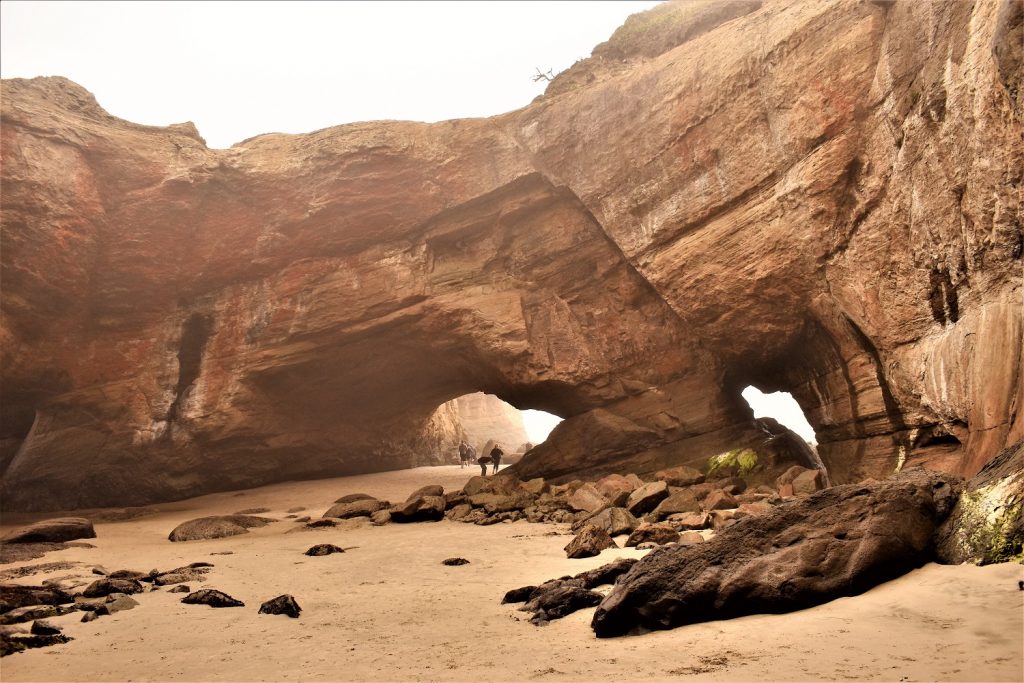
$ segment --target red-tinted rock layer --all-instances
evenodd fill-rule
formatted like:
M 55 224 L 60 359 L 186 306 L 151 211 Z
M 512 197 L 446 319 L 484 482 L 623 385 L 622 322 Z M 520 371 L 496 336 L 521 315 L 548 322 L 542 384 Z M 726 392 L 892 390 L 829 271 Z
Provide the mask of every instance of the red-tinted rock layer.
M 833 482 L 853 481 L 917 463 L 969 475 L 1024 432 L 1021 185 L 1022 168 L 1021 7 L 1017 2 L 839 2 L 683 3 L 636 17 L 526 109 L 488 119 L 427 124 L 384 122 L 348 125 L 304 135 L 264 135 L 223 150 L 209 150 L 190 123 L 155 129 L 108 116 L 87 91 L 59 77 L 2 83 L 2 459 L 6 507 L 51 508 L 140 503 L 259 483 L 440 462 L 453 436 L 437 406 L 474 390 L 570 418 L 516 467 L 520 474 L 609 471 L 626 463 L 658 470 L 764 439 L 738 393 L 748 384 L 792 391 L 814 427 Z

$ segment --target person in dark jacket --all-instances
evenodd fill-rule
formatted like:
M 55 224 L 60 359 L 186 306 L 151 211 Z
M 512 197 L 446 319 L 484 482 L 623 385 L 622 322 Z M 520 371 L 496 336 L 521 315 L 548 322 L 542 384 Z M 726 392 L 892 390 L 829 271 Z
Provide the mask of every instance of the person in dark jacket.
M 490 454 L 490 458 L 493 463 L 493 473 L 497 473 L 500 465 L 500 461 L 503 455 L 503 452 L 498 445 L 495 445 Z
M 492 460 L 490 456 L 486 455 L 482 455 L 477 461 L 481 468 L 481 476 L 486 476 L 487 472 L 487 466 Z

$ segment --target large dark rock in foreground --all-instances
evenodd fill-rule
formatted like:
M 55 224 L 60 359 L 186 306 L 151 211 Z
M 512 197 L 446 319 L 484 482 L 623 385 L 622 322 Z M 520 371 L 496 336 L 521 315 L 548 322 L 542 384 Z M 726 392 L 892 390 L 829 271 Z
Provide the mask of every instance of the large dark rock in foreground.
M 0 541 L 6 543 L 30 543 L 63 542 L 86 538 L 95 538 L 96 534 L 93 525 L 88 519 L 76 517 L 43 520 L 17 529 L 4 536 Z
M 764 516 L 745 518 L 705 544 L 660 548 L 642 559 L 622 578 L 597 609 L 591 625 L 598 637 L 618 636 L 646 629 L 666 629 L 692 623 L 759 613 L 780 613 L 817 605 L 838 597 L 854 595 L 923 564 L 933 556 L 933 535 L 955 505 L 958 480 L 916 468 L 888 480 L 867 485 L 838 486 L 782 505 Z

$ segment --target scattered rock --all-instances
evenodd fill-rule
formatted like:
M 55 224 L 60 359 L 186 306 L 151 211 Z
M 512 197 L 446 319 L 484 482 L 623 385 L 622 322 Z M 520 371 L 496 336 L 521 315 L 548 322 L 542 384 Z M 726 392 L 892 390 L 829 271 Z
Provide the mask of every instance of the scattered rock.
M 307 508 L 303 506 L 296 506 L 298 507 L 293 507 L 286 510 L 287 513 L 296 513 L 301 512 L 306 510 Z
M 14 608 L 42 605 L 58 605 L 70 603 L 74 601 L 73 597 L 65 591 L 55 588 L 40 586 L 26 586 L 15 584 L 2 584 L 0 588 L 0 612 L 8 612 Z
M 824 477 L 822 471 L 816 469 L 803 472 L 794 478 L 792 482 L 793 490 L 796 495 L 808 495 L 824 488 Z
M 693 493 L 687 489 L 680 489 L 672 493 L 658 504 L 651 514 L 659 521 L 671 515 L 683 513 L 699 513 L 701 510 L 701 504 Z
M 47 635 L 25 634 L 0 634 L 0 656 L 5 656 L 25 649 L 45 647 L 70 642 L 72 638 L 63 634 Z
M 306 523 L 310 522 L 311 518 L 308 516 L 303 516 L 299 517 L 295 517 L 294 522 L 299 523 Z M 326 520 L 322 520 L 320 521 L 324 521 Z
M 298 618 L 302 610 L 293 596 L 284 594 L 263 603 L 259 609 L 259 614 L 281 614 L 286 615 L 292 618 Z
M 345 504 L 355 502 L 361 500 L 376 500 L 374 497 L 364 493 L 357 493 L 353 494 L 347 494 L 334 501 L 335 504 Z
M 439 496 L 443 497 L 445 495 L 444 488 L 440 485 L 425 485 L 408 496 L 406 500 L 409 501 L 428 496 Z
M 74 611 L 75 607 L 68 607 L 52 605 L 32 605 L 30 606 L 18 607 L 0 614 L 0 625 L 5 625 L 21 623 L 58 616 Z
M 264 526 L 277 520 L 269 518 L 244 515 L 226 515 L 205 517 L 187 521 L 174 528 L 168 536 L 169 540 L 173 542 L 214 539 L 248 533 L 249 529 Z
M 539 588 L 531 585 L 509 590 L 506 593 L 502 600 L 502 604 L 525 602 L 529 600 L 531 595 Z
M 569 560 L 596 556 L 604 549 L 618 547 L 608 533 L 604 530 L 591 525 L 586 525 L 578 534 L 564 549 Z
M 369 497 L 365 497 L 350 501 L 336 504 L 323 514 L 323 518 L 329 518 L 348 519 L 358 517 L 368 517 L 379 510 L 386 509 L 390 506 L 387 501 L 382 501 Z
M 664 482 L 659 481 L 646 484 L 635 490 L 629 497 L 626 506 L 630 513 L 635 516 L 639 516 L 652 511 L 669 495 L 668 485 Z
M 187 585 L 183 584 L 179 584 L 172 588 L 167 592 L 172 593 L 191 593 L 191 588 Z
M 101 610 L 85 611 L 81 619 L 81 622 L 87 623 L 95 620 L 104 615 L 109 614 L 104 607 L 104 609 L 101 613 Z
M 525 482 L 521 482 L 519 486 L 525 491 L 533 495 L 538 496 L 548 491 L 550 487 L 546 483 L 544 478 L 540 478 L 538 477 Z
M 608 500 L 596 489 L 594 485 L 587 483 L 576 489 L 567 499 L 570 508 L 576 511 L 582 511 L 594 514 L 608 505 Z
M 229 596 L 221 591 L 212 589 L 202 589 L 188 595 L 180 600 L 186 604 L 201 604 L 216 608 L 235 607 L 244 607 L 244 603 Z
M 313 528 L 336 527 L 336 522 L 331 519 L 320 519 L 318 520 L 311 521 L 304 525 L 308 528 Z
M 270 508 L 262 507 L 257 507 L 255 508 L 249 508 L 235 512 L 234 515 L 256 515 L 269 512 L 272 510 Z
M 324 556 L 336 553 L 341 553 L 346 552 L 342 548 L 332 544 L 325 544 L 327 543 L 313 546 L 303 553 L 308 556 Z
M 679 540 L 676 542 L 680 545 L 692 545 L 705 542 L 704 537 L 696 531 L 688 531 L 680 534 Z
M 626 547 L 632 547 L 637 546 L 642 543 L 652 543 L 660 545 L 677 542 L 680 536 L 678 532 L 670 525 L 663 523 L 642 523 L 631 533 L 625 544 Z
M 705 476 L 699 471 L 693 468 L 686 466 L 679 466 L 659 471 L 655 473 L 654 478 L 659 481 L 663 481 L 670 486 L 684 487 L 705 482 Z
M 574 531 L 578 531 L 584 524 L 589 524 L 605 531 L 610 536 L 630 533 L 641 523 L 625 508 L 614 507 L 605 509 L 574 525 Z
M 710 493 L 704 500 L 702 504 L 705 510 L 709 511 L 720 510 L 733 509 L 737 508 L 739 504 L 732 495 L 721 490 Z
M 689 513 L 674 514 L 667 517 L 665 521 L 678 531 L 689 530 L 696 530 L 708 528 L 711 523 L 710 515 L 705 512 L 687 512 Z
M 389 510 L 379 510 L 370 515 L 370 521 L 375 526 L 382 526 L 391 522 L 391 514 Z
M 108 613 L 112 614 L 120 611 L 124 611 L 132 609 L 140 604 L 137 601 L 127 595 L 118 593 L 107 596 L 104 605 Z
M 86 597 L 104 597 L 112 593 L 135 594 L 143 592 L 143 587 L 140 582 L 134 579 L 117 579 L 103 578 L 93 582 L 83 591 L 82 595 Z
M 486 477 L 474 476 L 467 481 L 462 490 L 465 495 L 472 496 L 480 493 L 491 492 L 492 488 L 492 480 Z
M 528 601 L 520 610 L 534 613 L 531 621 L 538 622 L 559 619 L 580 609 L 595 606 L 601 602 L 602 598 L 600 594 L 582 587 L 572 580 L 568 581 L 556 580 L 544 584 L 535 590 Z
M 397 523 L 428 522 L 439 521 L 444 518 L 445 508 L 445 499 L 441 496 L 423 495 L 411 499 L 400 505 L 390 508 L 391 521 Z
M 573 578 L 581 582 L 582 587 L 589 589 L 599 585 L 615 583 L 618 577 L 626 573 L 638 560 L 634 558 L 621 558 L 609 563 L 601 566 L 595 569 L 575 575 Z
M 745 518 L 703 544 L 663 548 L 643 558 L 615 586 L 596 612 L 591 626 L 599 637 L 622 635 L 639 628 L 666 629 L 689 623 L 761 613 L 778 613 L 809 607 L 838 597 L 858 594 L 928 561 L 936 528 L 947 517 L 955 502 L 954 479 L 913 467 L 890 479 L 869 486 L 851 485 L 837 486 L 774 508 L 771 513 Z
M 233 551 L 227 550 L 229 551 L 219 551 L 211 552 L 210 555 L 234 555 Z
M 470 562 L 464 558 L 458 557 L 454 557 L 452 558 L 448 558 L 442 561 L 442 564 L 448 566 L 459 566 L 469 564 Z
M 9 533 L 0 540 L 4 543 L 60 543 L 85 538 L 95 538 L 96 534 L 92 523 L 88 519 L 76 517 L 43 520 L 17 529 Z

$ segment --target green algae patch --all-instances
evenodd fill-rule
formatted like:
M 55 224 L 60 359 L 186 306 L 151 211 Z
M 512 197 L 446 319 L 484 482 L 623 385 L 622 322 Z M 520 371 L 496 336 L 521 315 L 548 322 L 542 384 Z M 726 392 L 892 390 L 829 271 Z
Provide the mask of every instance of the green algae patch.
M 735 449 L 709 458 L 707 462 L 706 472 L 710 476 L 721 470 L 728 468 L 734 468 L 741 477 L 749 474 L 755 469 L 758 463 L 758 455 L 753 449 L 747 448 L 745 449 Z
M 1010 482 L 1004 480 L 994 485 L 963 493 L 960 499 L 959 538 L 968 560 L 980 565 L 1007 562 L 1024 563 L 1024 537 L 1021 533 L 1021 516 L 1024 511 L 1024 502 L 1006 491 Z

